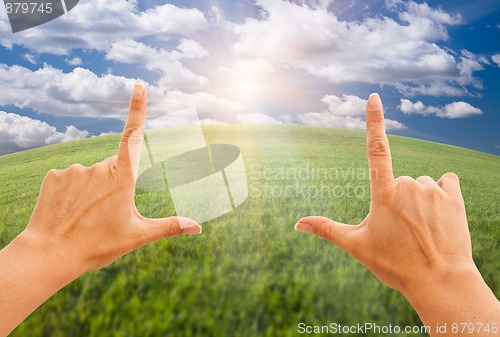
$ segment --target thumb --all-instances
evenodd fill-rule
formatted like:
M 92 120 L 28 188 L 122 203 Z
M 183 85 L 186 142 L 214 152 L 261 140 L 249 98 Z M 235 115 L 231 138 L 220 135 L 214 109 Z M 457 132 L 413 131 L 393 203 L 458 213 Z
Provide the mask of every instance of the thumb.
M 317 216 L 310 216 L 301 219 L 295 224 L 295 229 L 299 231 L 313 234 L 329 241 L 348 252 L 351 253 L 356 243 L 355 234 L 357 226 L 348 225 L 340 223 L 325 217 Z
M 178 216 L 154 219 L 146 218 L 141 216 L 140 223 L 142 236 L 141 238 L 142 244 L 145 244 L 167 238 L 188 234 L 199 234 L 202 232 L 202 228 L 198 223 L 191 219 Z

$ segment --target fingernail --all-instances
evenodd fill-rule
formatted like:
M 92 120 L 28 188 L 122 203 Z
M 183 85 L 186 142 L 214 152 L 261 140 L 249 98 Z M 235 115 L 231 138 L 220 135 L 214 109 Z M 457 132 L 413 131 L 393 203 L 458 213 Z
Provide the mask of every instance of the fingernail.
M 295 225 L 295 230 L 307 233 L 312 233 L 312 229 L 311 225 L 298 221 Z
M 377 93 L 373 93 L 369 96 L 368 103 L 368 104 L 371 110 L 380 110 L 382 107 L 382 103 L 380 97 Z
M 145 90 L 142 84 L 135 84 L 134 87 L 133 93 L 132 97 L 135 99 L 139 99 L 143 97 L 144 95 Z
M 196 222 L 190 219 L 181 219 L 180 222 L 181 233 L 184 234 L 200 234 L 202 231 L 202 227 Z
M 194 225 L 191 227 L 187 227 L 182 229 L 181 232 L 183 234 L 201 234 L 202 232 L 202 227 L 199 225 Z

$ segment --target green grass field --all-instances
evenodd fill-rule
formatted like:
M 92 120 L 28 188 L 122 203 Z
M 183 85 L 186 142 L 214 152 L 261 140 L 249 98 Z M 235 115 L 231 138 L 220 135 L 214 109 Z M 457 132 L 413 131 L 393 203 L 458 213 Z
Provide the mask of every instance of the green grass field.
M 369 185 L 364 133 L 316 127 L 219 125 L 203 127 L 208 143 L 227 143 L 236 145 L 241 149 L 248 176 L 249 196 L 245 203 L 231 213 L 203 224 L 203 235 L 169 239 L 146 246 L 122 258 L 103 270 L 88 273 L 55 295 L 15 330 L 12 336 L 260 336 L 299 336 L 297 325 L 302 322 L 311 325 L 327 325 L 333 322 L 348 325 L 368 322 L 383 325 L 415 326 L 421 322 L 402 295 L 384 286 L 361 265 L 340 249 L 321 239 L 294 231 L 293 226 L 298 218 L 309 215 L 324 215 L 346 223 L 357 224 L 367 215 L 369 206 Z M 460 175 L 472 238 L 475 260 L 486 281 L 496 295 L 500 297 L 500 157 L 446 145 L 389 135 L 396 175 L 429 175 L 436 179 L 449 170 Z M 24 229 L 28 222 L 44 175 L 50 168 L 65 168 L 74 163 L 90 165 L 116 153 L 119 134 L 40 148 L 0 157 L 0 230 L 2 247 Z M 147 217 L 172 215 L 174 211 L 167 199 L 163 205 L 140 193 L 136 197 L 137 208 Z M 362 336 L 376 336 L 380 334 L 368 333 Z

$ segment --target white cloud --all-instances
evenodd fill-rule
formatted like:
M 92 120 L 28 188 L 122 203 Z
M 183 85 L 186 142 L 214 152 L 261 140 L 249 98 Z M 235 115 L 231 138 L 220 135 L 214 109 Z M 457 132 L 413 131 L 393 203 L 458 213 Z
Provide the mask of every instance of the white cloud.
M 201 47 L 198 43 L 192 40 L 182 39 L 177 48 L 180 50 L 169 51 L 162 49 L 155 48 L 134 40 L 128 39 L 111 44 L 110 49 L 106 56 L 107 59 L 127 64 L 138 64 L 143 65 L 147 70 L 157 71 L 162 74 L 159 85 L 166 88 L 198 88 L 207 83 L 207 79 L 202 76 L 196 75 L 181 64 L 180 60 L 184 58 L 191 58 L 207 56 L 208 52 Z
M 328 127 L 363 130 L 367 127 L 364 119 L 365 114 L 366 100 L 365 100 L 353 95 L 343 95 L 342 98 L 335 95 L 326 95 L 320 100 L 328 105 L 328 110 L 321 112 L 312 112 L 298 115 L 298 118 L 302 124 L 314 126 L 324 126 Z M 397 121 L 386 119 L 385 122 L 385 126 L 386 130 L 405 129 L 406 127 L 401 123 Z
M 405 5 L 402 1 L 400 4 L 407 6 L 406 11 L 401 13 L 400 14 L 401 19 L 407 22 L 410 22 L 414 20 L 419 20 L 426 19 L 436 23 L 442 24 L 455 25 L 462 23 L 462 19 L 460 14 L 455 15 L 451 15 L 445 12 L 441 9 L 434 9 L 429 6 L 426 2 L 420 3 L 410 1 Z
M 463 49 L 461 52 L 462 56 L 468 59 L 476 61 L 481 64 L 487 64 L 489 65 L 490 63 L 486 57 L 482 55 L 475 54 L 467 50 Z
M 360 118 L 356 118 L 349 116 L 336 116 L 328 112 L 323 112 L 319 113 L 315 112 L 309 112 L 311 113 L 300 114 L 298 117 L 301 122 L 305 125 L 325 127 L 341 128 L 359 130 L 365 130 L 365 122 Z
M 90 0 L 85 2 L 81 1 L 75 9 L 57 19 L 36 28 L 12 34 L 6 15 L 0 16 L 0 44 L 9 48 L 15 44 L 27 47 L 39 53 L 68 54 L 70 50 L 78 48 L 106 51 L 115 42 L 127 39 L 137 39 L 149 36 L 161 36 L 166 39 L 171 35 L 188 35 L 196 31 L 207 28 L 208 24 L 202 12 L 193 8 L 182 8 L 169 4 L 157 6 L 144 12 L 138 12 L 135 1 L 111 0 Z
M 424 105 L 420 100 L 414 103 L 407 99 L 402 99 L 399 107 L 402 112 L 408 115 L 412 114 L 425 115 L 423 116 L 431 115 L 435 115 L 438 117 L 451 119 L 471 117 L 471 116 L 480 115 L 483 113 L 480 109 L 476 108 L 469 104 L 465 102 L 461 101 L 455 102 L 448 104 L 443 107 L 429 106 Z
M 202 58 L 208 56 L 208 52 L 201 46 L 199 42 L 189 39 L 187 39 L 183 38 L 185 39 L 181 39 L 179 44 L 177 48 L 181 53 L 184 59 L 185 58 L 193 59 Z
M 57 143 L 81 139 L 88 137 L 89 132 L 85 130 L 79 130 L 73 126 L 67 126 L 64 132 L 57 131 L 56 128 L 44 122 L 4 111 L 0 111 L 0 155 L 21 150 Z
M 433 113 L 437 113 L 436 112 L 431 109 L 436 107 L 431 107 L 426 109 L 425 105 L 420 101 L 415 102 L 417 103 L 412 103 L 410 100 L 406 99 L 401 99 L 399 108 L 403 113 L 408 114 L 415 114 L 428 115 Z
M 342 98 L 334 95 L 326 95 L 320 100 L 328 105 L 328 110 L 331 114 L 335 115 L 344 116 L 363 116 L 365 113 L 366 100 L 360 98 L 356 96 L 343 94 Z
M 89 133 L 88 131 L 84 130 L 82 131 L 71 125 L 70 126 L 66 126 L 66 128 L 65 132 L 55 132 L 51 135 L 46 138 L 45 141 L 46 144 L 52 144 L 71 141 L 74 140 L 82 139 L 88 137 Z
M 265 114 L 259 113 L 253 113 L 251 114 L 242 114 L 236 115 L 236 117 L 237 121 L 243 124 L 283 124 L 282 122 L 272 117 Z
M 388 130 L 400 130 L 408 128 L 402 123 L 398 121 L 389 119 L 385 119 L 385 129 Z
M 79 33 L 72 38 L 66 36 L 62 44 L 53 42 L 58 40 L 60 30 L 71 21 L 70 13 L 54 22 L 61 20 L 57 27 L 49 27 L 41 33 L 53 40 L 48 47 L 44 44 L 39 45 L 31 40 L 25 38 L 11 43 L 17 43 L 41 52 L 59 53 L 64 54 L 75 48 L 90 49 L 104 51 L 106 59 L 126 64 L 135 64 L 140 65 L 149 70 L 158 72 L 162 75 L 158 85 L 165 88 L 186 88 L 193 89 L 198 88 L 207 83 L 207 79 L 190 71 L 181 63 L 181 59 L 193 59 L 207 56 L 208 52 L 196 41 L 181 37 L 206 28 L 208 24 L 202 12 L 197 9 L 179 8 L 170 4 L 155 7 L 144 12 L 137 13 L 136 2 L 129 2 L 119 1 L 119 6 L 116 5 L 117 0 L 108 1 L 98 0 L 92 0 L 88 3 L 78 6 L 78 17 L 69 31 Z M 151 43 L 160 43 L 179 38 L 177 48 L 171 51 L 151 46 L 136 40 L 152 35 Z M 83 62 L 79 57 L 65 61 L 72 65 L 79 65 Z M 37 34 L 41 34 L 38 30 L 45 26 L 37 27 L 37 33 L 31 33 L 31 29 L 25 34 L 36 34 L 32 38 L 38 40 Z M 87 6 L 95 7 L 92 11 Z M 5 45 L 9 44 L 4 41 L 0 40 Z M 97 8 L 100 13 L 96 13 Z
M 476 108 L 465 102 L 459 101 L 460 102 L 455 102 L 448 104 L 444 107 L 443 112 L 439 117 L 444 118 L 448 118 L 453 119 L 458 118 L 462 118 L 484 114 L 480 109 Z
M 462 87 L 469 86 L 480 88 L 480 81 L 473 76 L 474 72 L 482 69 L 481 60 L 471 53 L 459 56 L 454 52 L 438 46 L 437 42 L 448 40 L 447 26 L 462 23 L 460 15 L 451 15 L 440 9 L 433 9 L 425 3 L 399 2 L 392 7 L 399 15 L 399 21 L 384 16 L 368 17 L 361 21 L 339 21 L 335 15 L 322 6 L 315 7 L 296 4 L 292 2 L 269 0 L 257 0 L 264 13 L 260 19 L 249 18 L 242 24 L 227 24 L 234 32 L 238 39 L 234 46 L 235 53 L 240 57 L 259 58 L 276 67 L 289 66 L 305 70 L 314 76 L 325 78 L 332 83 L 358 82 L 394 85 L 406 93 L 422 93 L 442 95 L 463 95 L 469 93 Z M 435 89 L 438 82 L 443 83 L 450 88 L 440 91 Z
M 27 53 L 25 54 L 24 54 L 23 58 L 32 64 L 36 64 L 37 63 L 36 58 L 37 57 L 31 54 Z
M 35 71 L 17 65 L 9 66 L 0 64 L 0 86 L 3 92 L 0 96 L 0 106 L 13 105 L 19 108 L 30 108 L 38 112 L 58 116 L 80 117 L 115 118 L 124 117 L 130 96 L 130 91 L 136 80 L 112 75 L 106 75 L 99 77 L 87 69 L 77 68 L 66 74 L 62 70 L 46 65 Z
M 436 81 L 432 83 L 427 85 L 409 84 L 404 84 L 398 83 L 394 85 L 402 95 L 409 96 L 423 95 L 436 96 L 457 96 L 468 95 L 469 91 L 463 87 L 452 85 L 446 83 L 441 81 Z
M 499 67 L 500 67 L 500 54 L 494 54 L 491 58 L 494 63 Z
M 70 65 L 75 65 L 73 66 L 81 65 L 83 64 L 82 59 L 79 57 L 75 57 L 71 59 L 65 59 L 66 62 Z
M 0 97 L 0 106 L 14 105 L 19 108 L 30 108 L 38 112 L 56 116 L 104 118 L 126 119 L 131 91 L 135 82 L 143 82 L 136 79 L 109 74 L 98 76 L 89 70 L 78 67 L 67 73 L 47 65 L 35 71 L 17 65 L 9 66 L 0 64 L 0 86 L 3 91 Z M 176 111 L 194 105 L 200 113 L 231 114 L 245 108 L 242 104 L 203 92 L 186 93 L 179 90 L 169 90 L 163 87 L 145 83 L 148 94 L 148 117 L 153 118 L 172 111 Z

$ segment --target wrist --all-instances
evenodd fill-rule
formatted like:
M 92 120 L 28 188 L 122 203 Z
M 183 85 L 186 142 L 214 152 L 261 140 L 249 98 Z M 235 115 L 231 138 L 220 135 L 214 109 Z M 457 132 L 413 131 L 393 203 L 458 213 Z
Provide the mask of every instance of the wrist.
M 44 274 L 46 281 L 51 283 L 55 287 L 59 289 L 70 283 L 81 275 L 76 266 L 68 257 L 64 250 L 64 247 L 59 246 L 55 243 L 38 237 L 35 233 L 29 230 L 25 230 L 14 239 L 11 243 L 18 253 L 28 259 L 31 259 L 37 263 L 40 273 Z
M 476 306 L 493 307 L 498 308 L 498 301 L 487 285 L 484 281 L 479 271 L 472 260 L 454 264 L 451 268 L 436 268 L 433 272 L 418 278 L 401 289 L 402 293 L 414 308 L 425 325 L 432 326 L 436 324 L 463 322 L 469 322 L 471 317 L 476 317 L 478 322 L 487 323 L 495 322 L 487 315 L 481 315 Z M 475 315 L 471 316 L 470 309 Z
M 441 289 L 449 289 L 454 286 L 461 288 L 463 281 L 478 283 L 483 280 L 480 273 L 472 260 L 470 260 L 448 266 L 444 266 L 436 267 L 429 271 L 414 275 L 411 279 L 404 283 L 401 292 L 408 300 L 408 297 L 415 297 L 419 298 L 422 297 L 430 291 L 438 291 Z
M 58 253 L 56 247 L 51 247 L 50 243 L 44 242 L 35 236 L 29 230 L 25 230 L 0 251 L 0 322 L 0 335 L 8 334 L 40 305 L 62 288 L 72 281 L 78 276 L 71 264 Z

